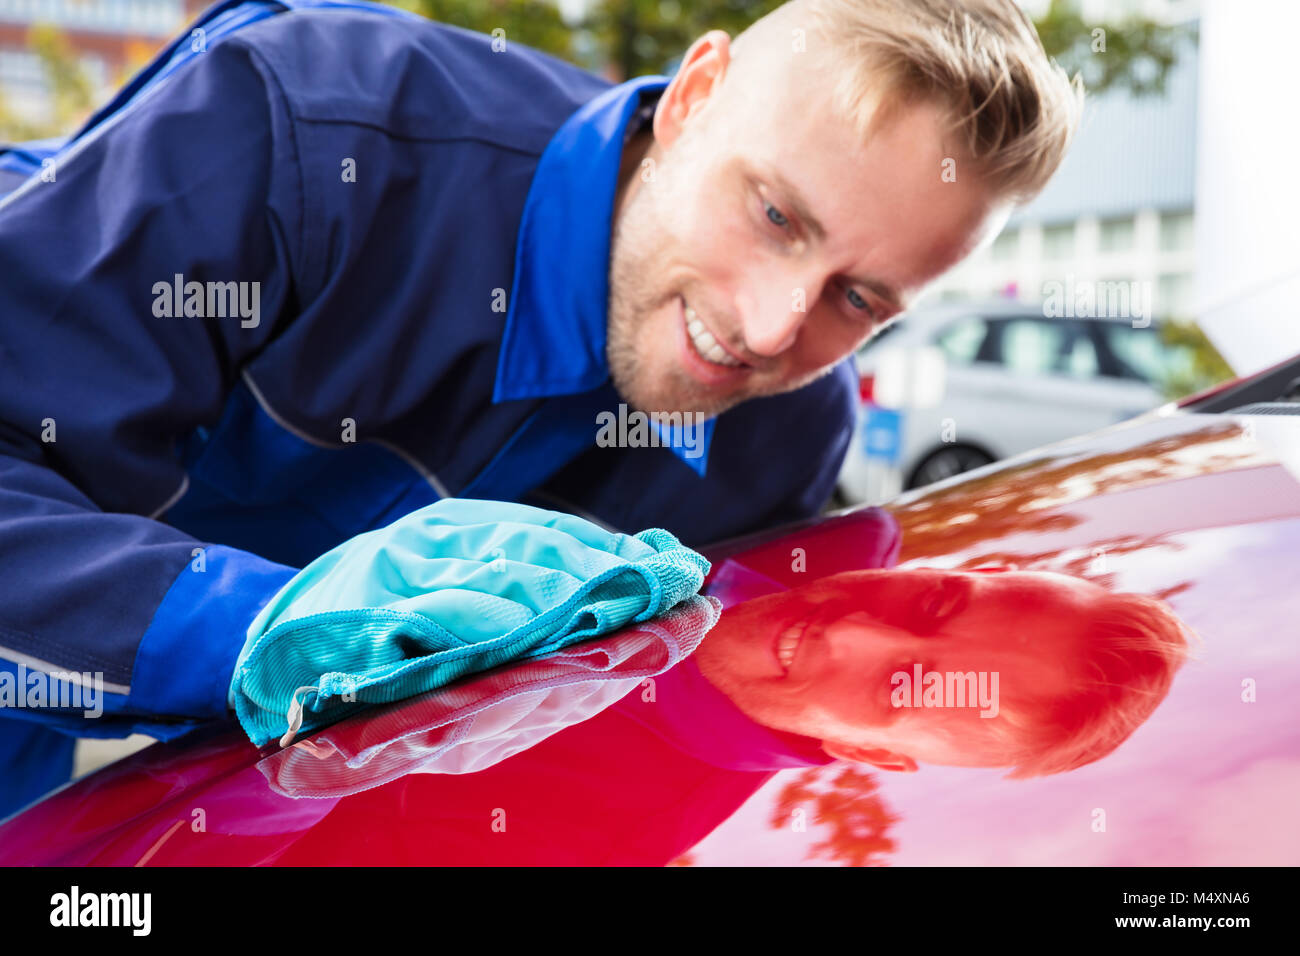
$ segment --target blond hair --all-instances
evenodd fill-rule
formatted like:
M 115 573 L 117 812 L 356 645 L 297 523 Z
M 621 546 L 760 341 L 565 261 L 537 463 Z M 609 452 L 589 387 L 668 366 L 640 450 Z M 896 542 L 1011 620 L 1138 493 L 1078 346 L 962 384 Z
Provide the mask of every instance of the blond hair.
M 1082 114 L 1083 91 L 1081 78 L 1068 79 L 1063 69 L 1047 56 L 1032 24 L 1012 0 L 794 0 L 788 12 L 807 13 L 828 54 L 825 64 L 837 79 L 833 102 L 840 115 L 853 122 L 865 139 L 899 107 L 921 101 L 942 106 L 958 146 L 998 196 L 1025 203 L 1044 187 L 1063 159 Z
M 1164 602 L 1148 596 L 1129 593 L 1108 593 L 1087 611 L 1087 628 L 1081 646 L 1082 658 L 1073 691 L 1054 698 L 1034 700 L 1025 710 L 1005 709 L 996 724 L 1007 742 L 1015 740 L 1014 770 L 1006 776 L 1013 779 L 1048 775 L 1076 769 L 1110 754 L 1142 725 L 1167 695 L 1175 674 L 1202 641 Z

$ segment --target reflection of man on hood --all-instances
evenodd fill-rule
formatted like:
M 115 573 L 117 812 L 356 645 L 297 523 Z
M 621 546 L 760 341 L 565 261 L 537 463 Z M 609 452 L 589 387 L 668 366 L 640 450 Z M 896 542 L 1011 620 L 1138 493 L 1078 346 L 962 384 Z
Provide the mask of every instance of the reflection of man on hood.
M 850 571 L 826 576 L 797 589 L 754 598 L 728 610 L 694 656 L 701 673 L 749 717 L 763 726 L 816 739 L 828 755 L 889 770 L 915 771 L 919 763 L 974 767 L 1012 767 L 1017 778 L 1071 770 L 1109 754 L 1143 722 L 1163 699 L 1187 651 L 1183 625 L 1163 603 L 1141 595 L 1110 592 L 1087 580 L 1043 571 L 970 571 L 915 569 Z
M 839 571 L 792 588 L 754 569 L 755 553 L 719 562 L 707 589 L 726 609 L 695 653 L 603 710 L 486 769 L 458 774 L 435 765 L 346 799 L 280 860 L 285 863 L 314 861 L 316 840 L 327 840 L 330 854 L 357 862 L 665 864 L 687 851 L 731 815 L 778 770 L 818 766 L 839 758 L 885 769 L 916 770 L 918 763 L 1016 767 L 1013 777 L 1058 772 L 1094 761 L 1117 747 L 1159 705 L 1186 650 L 1182 626 L 1162 603 L 1137 595 L 1110 593 L 1090 582 L 1046 572 L 943 571 L 931 569 Z M 1002 697 L 995 714 L 961 706 L 898 706 L 896 675 L 914 673 L 918 664 L 924 673 L 998 672 Z M 372 824 L 379 814 L 401 816 L 400 840 Z M 875 557 L 892 563 L 898 540 Z M 874 534 L 893 526 L 884 515 Z

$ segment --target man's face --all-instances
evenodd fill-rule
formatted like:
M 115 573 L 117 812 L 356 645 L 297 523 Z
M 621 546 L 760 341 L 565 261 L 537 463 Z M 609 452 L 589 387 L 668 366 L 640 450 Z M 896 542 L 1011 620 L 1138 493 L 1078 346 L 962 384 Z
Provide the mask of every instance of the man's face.
M 956 157 L 943 141 L 939 111 L 928 104 L 903 109 L 866 143 L 830 109 L 831 78 L 812 68 L 813 55 L 750 47 L 730 61 L 726 34 L 714 31 L 694 45 L 656 111 L 653 142 L 641 167 L 633 167 L 612 232 L 608 352 L 614 384 L 626 401 L 644 411 L 719 413 L 743 400 L 793 390 L 826 373 L 905 306 L 922 287 L 967 255 L 1005 210 L 958 158 L 955 181 L 944 181 L 944 162 Z
M 881 758 L 897 769 L 914 769 L 917 762 L 959 766 L 997 766 L 1006 761 L 992 724 L 1034 700 L 1060 697 L 1078 678 L 1090 606 L 1106 592 L 1089 582 L 1045 572 L 982 573 L 918 569 L 848 572 L 821 579 L 801 589 L 756 599 L 730 608 L 700 646 L 695 657 L 704 675 L 755 721 L 771 727 L 820 739 L 832 754 L 853 759 Z M 914 676 L 917 664 L 923 673 L 998 673 L 998 715 L 982 718 L 978 707 L 897 707 L 892 696 L 897 672 Z

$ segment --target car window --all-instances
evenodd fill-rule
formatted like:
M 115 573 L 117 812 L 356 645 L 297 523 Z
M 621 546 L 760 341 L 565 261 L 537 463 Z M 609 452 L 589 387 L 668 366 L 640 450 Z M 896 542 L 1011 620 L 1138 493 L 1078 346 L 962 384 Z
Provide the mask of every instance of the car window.
M 948 325 L 936 335 L 934 342 L 951 362 L 962 364 L 968 364 L 975 361 L 987 333 L 987 326 L 983 319 L 976 317 L 965 317 Z
M 1120 377 L 1141 380 L 1157 385 L 1163 382 L 1168 374 L 1168 357 L 1155 327 L 1135 328 L 1128 324 L 1113 322 L 1099 322 L 1098 329 L 1118 364 L 1115 374 Z
M 1080 378 L 1094 378 L 1098 373 L 1098 358 L 1095 347 L 1090 339 L 1083 335 L 1075 335 L 1067 344 L 1067 349 L 1063 356 L 1062 371 L 1073 377 Z
M 1095 349 L 1084 328 L 1078 322 L 1055 320 L 1025 319 L 1010 319 L 1000 322 L 1000 352 L 1002 363 L 1012 372 L 1034 375 L 1063 375 L 1076 378 L 1092 378 L 1098 373 L 1098 361 Z

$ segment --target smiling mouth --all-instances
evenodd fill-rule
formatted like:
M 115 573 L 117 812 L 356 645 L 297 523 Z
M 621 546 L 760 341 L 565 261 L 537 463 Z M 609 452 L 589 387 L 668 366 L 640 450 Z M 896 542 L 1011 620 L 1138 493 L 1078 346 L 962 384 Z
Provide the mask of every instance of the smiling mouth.
M 774 644 L 774 652 L 778 663 L 782 669 L 783 674 L 788 674 L 804 636 L 807 626 L 806 622 L 789 627 L 777 635 Z
M 700 319 L 694 309 L 683 301 L 687 336 L 697 356 L 709 363 L 723 367 L 734 368 L 747 367 L 745 363 L 733 356 L 720 345 L 717 340 Z

